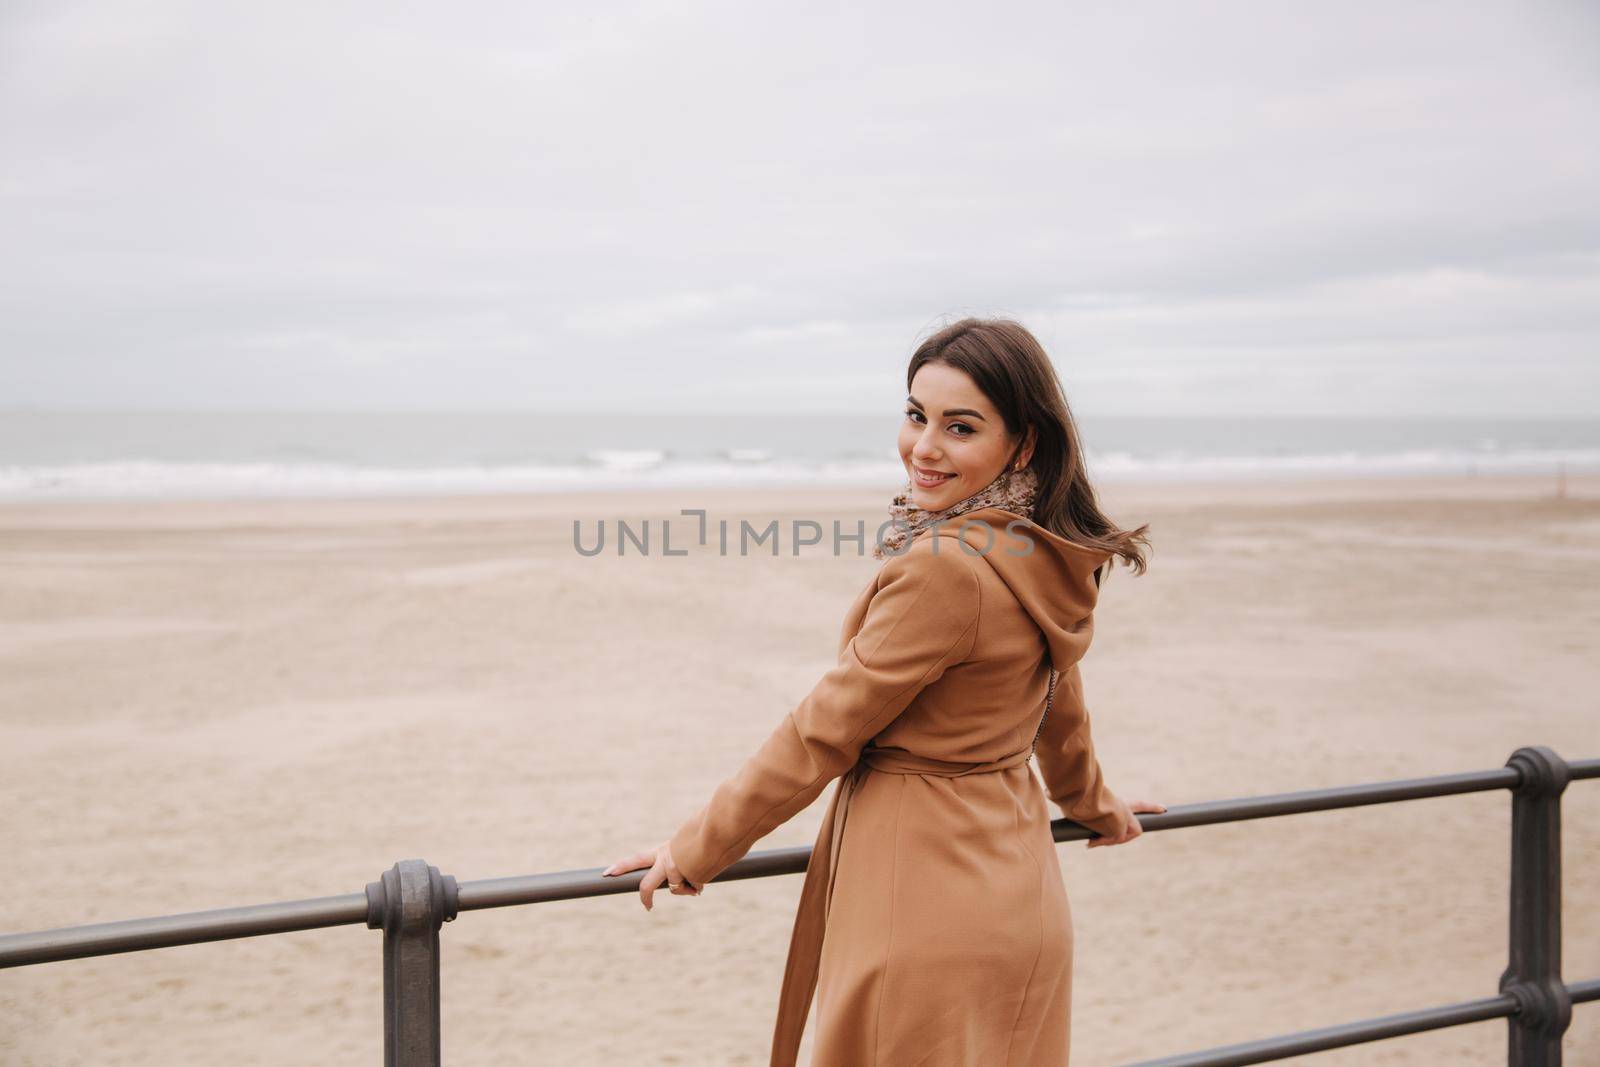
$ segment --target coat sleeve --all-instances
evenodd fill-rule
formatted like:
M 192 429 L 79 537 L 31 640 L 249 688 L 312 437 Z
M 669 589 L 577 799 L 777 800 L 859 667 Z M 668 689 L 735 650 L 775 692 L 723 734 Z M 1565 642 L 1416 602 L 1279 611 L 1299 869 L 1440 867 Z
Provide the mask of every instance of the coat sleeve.
M 863 747 L 903 711 L 921 691 L 970 654 L 977 634 L 979 583 L 965 554 L 946 545 L 930 552 L 935 536 L 913 540 L 911 549 L 884 562 L 859 629 L 842 649 L 838 660 L 735 773 L 716 787 L 708 803 L 681 825 L 668 842 L 674 862 L 688 882 L 701 887 L 743 856 L 758 840 L 808 806 L 833 780 L 854 766 Z
M 1037 762 L 1051 800 L 1060 806 L 1066 817 L 1087 827 L 1103 837 L 1119 836 L 1132 816 L 1124 802 L 1107 787 L 1096 756 L 1090 728 L 1090 716 L 1085 703 L 1079 662 L 1075 662 L 1058 675 L 1051 708 L 1042 728 L 1036 752 Z

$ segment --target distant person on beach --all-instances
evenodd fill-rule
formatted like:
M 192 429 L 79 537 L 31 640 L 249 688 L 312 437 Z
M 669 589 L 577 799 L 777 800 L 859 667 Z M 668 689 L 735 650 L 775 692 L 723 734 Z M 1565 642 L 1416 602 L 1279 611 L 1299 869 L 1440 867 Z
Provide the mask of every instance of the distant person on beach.
M 839 778 L 810 859 L 789 950 L 771 1050 L 772 1067 L 794 1065 L 813 993 L 818 1005 L 813 1064 L 1062 1067 L 1069 1059 L 1073 924 L 1053 841 L 1046 798 L 1096 834 L 1089 847 L 1127 843 L 1143 832 L 1135 813 L 1166 811 L 1164 804 L 1118 798 L 1103 778 L 1092 742 L 1079 665 L 1091 642 L 1096 598 L 1115 556 L 1143 574 L 1148 526 L 1124 532 L 1103 516 L 1086 472 L 1077 430 L 1055 370 L 1035 336 L 1014 321 L 966 319 L 942 329 L 919 346 L 909 362 L 907 406 L 897 441 L 909 482 L 889 505 L 890 527 L 873 548 L 884 563 L 847 612 L 837 662 L 751 757 L 668 840 L 607 867 L 608 877 L 647 867 L 639 892 L 647 910 L 658 887 L 691 897 Z M 1045 789 L 1028 768 L 1035 753 Z

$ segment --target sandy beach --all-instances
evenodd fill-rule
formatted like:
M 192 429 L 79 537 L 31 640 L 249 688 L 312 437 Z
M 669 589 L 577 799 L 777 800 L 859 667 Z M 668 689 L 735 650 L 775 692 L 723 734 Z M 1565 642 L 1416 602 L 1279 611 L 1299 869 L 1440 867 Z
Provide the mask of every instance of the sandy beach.
M 791 549 L 792 520 L 878 524 L 887 494 L 855 491 L 679 491 L 314 501 L 8 504 L 0 507 L 0 747 L 10 885 L 0 906 L 0 931 L 11 932 L 361 891 L 396 859 L 420 857 L 463 880 L 598 867 L 667 836 L 761 741 L 831 664 L 844 609 L 880 564 L 851 543 Z M 1568 758 L 1600 757 L 1600 476 L 1571 477 L 1558 499 L 1549 478 L 1477 478 L 1116 486 L 1101 495 L 1122 526 L 1151 523 L 1150 572 L 1114 571 L 1102 594 L 1084 680 L 1103 768 L 1119 794 L 1173 804 L 1497 767 L 1521 744 L 1547 744 Z M 1073 1067 L 1097 1067 L 1492 995 L 1505 962 L 1510 797 L 1500 792 L 1151 834 L 1124 848 L 1057 846 L 1076 925 Z M 631 895 L 468 913 L 443 930 L 445 1062 L 765 1064 L 799 876 L 714 884 L 698 899 L 660 894 L 651 914 Z M 347 927 L 5 970 L 0 977 L 0 1061 L 8 1065 L 381 1063 L 381 935 Z M 1564 799 L 1565 978 L 1600 977 L 1600 783 L 1578 782 Z M 1506 1023 L 1495 1021 L 1320 1055 L 1319 1065 L 1504 1064 Z M 576 551 L 573 524 L 591 541 L 600 520 L 671 520 L 674 555 Z M 781 553 L 718 551 L 716 522 L 780 523 Z M 1568 1065 L 1600 1064 L 1600 1005 L 1579 1005 L 1565 1043 Z M 810 845 L 827 795 L 756 847 Z M 704 508 L 713 530 L 705 546 L 681 508 Z

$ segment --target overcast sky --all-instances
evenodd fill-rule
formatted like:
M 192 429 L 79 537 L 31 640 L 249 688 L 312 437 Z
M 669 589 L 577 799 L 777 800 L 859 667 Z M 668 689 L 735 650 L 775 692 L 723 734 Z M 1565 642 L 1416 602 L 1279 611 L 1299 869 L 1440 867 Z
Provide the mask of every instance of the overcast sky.
M 1036 4 L 487 4 L 7 1 L 0 9 L 0 405 L 8 407 L 827 411 L 878 412 L 904 398 L 903 365 L 920 336 L 960 313 L 1015 315 L 1045 340 L 1079 414 L 1600 414 L 1600 6 L 1584 2 Z

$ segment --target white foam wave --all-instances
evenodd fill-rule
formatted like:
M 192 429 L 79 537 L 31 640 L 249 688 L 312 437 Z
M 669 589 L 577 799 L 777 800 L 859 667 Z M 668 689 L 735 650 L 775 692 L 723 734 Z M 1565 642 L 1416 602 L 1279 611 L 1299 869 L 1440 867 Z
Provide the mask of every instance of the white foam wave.
M 647 470 L 661 466 L 666 461 L 667 453 L 662 449 L 597 449 L 586 452 L 586 457 L 601 468 L 610 471 L 628 471 Z
M 445 465 L 430 467 L 384 467 L 305 462 L 189 463 L 132 460 L 113 462 L 0 467 L 0 499 L 145 499 L 363 496 L 779 486 L 849 486 L 898 488 L 906 477 L 897 457 L 805 462 L 752 454 L 713 460 L 675 460 L 659 450 L 597 451 L 578 464 Z M 1600 473 L 1600 449 L 1483 451 L 1423 450 L 1374 455 L 1346 452 L 1295 456 L 1191 456 L 1178 453 L 1141 457 L 1124 452 L 1091 453 L 1087 465 L 1097 482 L 1498 474 Z

